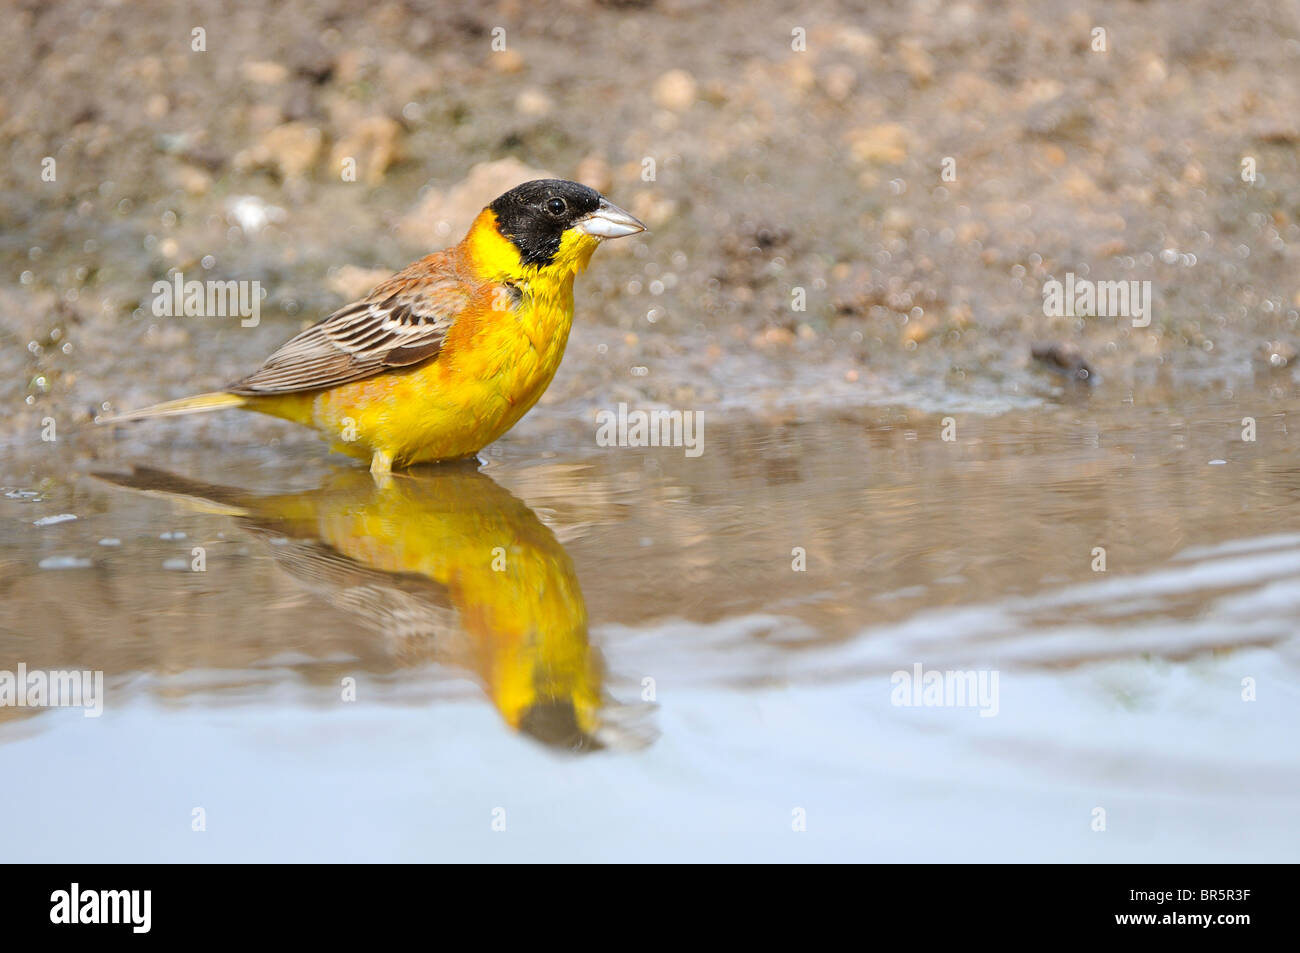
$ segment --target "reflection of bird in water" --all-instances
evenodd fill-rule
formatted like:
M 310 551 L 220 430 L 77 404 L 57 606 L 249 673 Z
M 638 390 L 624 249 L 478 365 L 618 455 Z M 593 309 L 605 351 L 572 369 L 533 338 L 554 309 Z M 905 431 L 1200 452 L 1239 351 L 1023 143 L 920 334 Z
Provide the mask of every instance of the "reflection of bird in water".
M 554 535 L 525 504 L 468 463 L 412 474 L 377 487 L 368 473 L 341 469 L 323 487 L 304 493 L 261 496 L 138 466 L 131 474 L 98 474 L 114 484 L 186 501 L 204 510 L 235 516 L 252 533 L 267 542 L 278 565 L 304 587 L 386 637 L 397 655 L 410 662 L 432 659 L 474 671 L 507 723 L 551 746 L 580 750 L 644 743 L 619 724 L 617 706 L 603 706 L 601 662 L 588 641 L 586 607 L 570 557 Z

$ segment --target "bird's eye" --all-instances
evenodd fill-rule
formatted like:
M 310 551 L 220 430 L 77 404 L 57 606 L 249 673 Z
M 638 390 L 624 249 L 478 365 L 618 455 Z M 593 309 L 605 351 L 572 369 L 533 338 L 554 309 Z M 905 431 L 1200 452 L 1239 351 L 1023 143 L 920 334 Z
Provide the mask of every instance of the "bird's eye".
M 566 202 L 560 198 L 552 198 L 547 203 L 546 208 L 552 215 L 557 216 L 561 215 L 566 211 L 567 207 Z

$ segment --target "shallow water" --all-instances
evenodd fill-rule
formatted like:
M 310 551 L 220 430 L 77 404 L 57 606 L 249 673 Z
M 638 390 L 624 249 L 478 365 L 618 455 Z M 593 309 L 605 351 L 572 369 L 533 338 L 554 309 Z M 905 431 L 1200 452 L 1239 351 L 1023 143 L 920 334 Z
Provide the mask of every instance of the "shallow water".
M 488 452 L 486 466 L 425 469 L 384 486 L 296 431 L 271 448 L 239 441 L 237 415 L 209 429 L 134 429 L 107 452 L 78 438 L 4 460 L 0 501 L 0 668 L 103 670 L 105 711 L 0 708 L 0 771 L 26 781 L 0 793 L 0 842 L 8 859 L 771 859 L 1293 860 L 1300 845 L 1300 771 L 1294 739 L 1300 598 L 1300 475 L 1290 423 L 1300 405 L 1291 387 L 1264 380 L 1235 394 L 1079 391 L 989 416 L 955 409 L 946 441 L 944 415 L 889 406 L 709 415 L 698 459 L 677 448 L 602 448 L 568 413 L 542 409 Z M 972 670 L 997 689 L 974 704 L 900 705 L 893 675 Z M 1245 416 L 1256 419 L 1255 441 L 1242 440 Z M 203 808 L 207 830 L 191 830 L 194 808 Z

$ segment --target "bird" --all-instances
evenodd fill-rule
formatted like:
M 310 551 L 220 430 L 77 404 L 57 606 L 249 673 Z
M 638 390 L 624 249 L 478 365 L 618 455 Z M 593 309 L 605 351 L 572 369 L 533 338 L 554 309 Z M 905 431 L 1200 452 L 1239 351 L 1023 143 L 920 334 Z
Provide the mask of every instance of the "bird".
M 101 424 L 236 408 L 261 412 L 314 428 L 333 440 L 333 449 L 368 461 L 376 479 L 408 466 L 469 458 L 507 432 L 531 409 L 551 382 L 563 356 L 574 313 L 574 281 L 601 242 L 646 231 L 646 225 L 589 187 L 568 180 L 538 179 L 513 187 L 482 209 L 459 244 L 420 259 L 284 343 L 255 372 L 221 389 L 97 419 Z

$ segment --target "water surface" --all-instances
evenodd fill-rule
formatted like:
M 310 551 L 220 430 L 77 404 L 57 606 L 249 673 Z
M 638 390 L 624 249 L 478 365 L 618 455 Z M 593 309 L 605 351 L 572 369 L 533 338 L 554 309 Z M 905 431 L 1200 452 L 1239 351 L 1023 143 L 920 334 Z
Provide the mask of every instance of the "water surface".
M 0 668 L 103 670 L 107 699 L 98 720 L 72 710 L 0 709 L 0 768 L 16 779 L 0 797 L 0 840 L 6 860 L 464 859 L 1293 860 L 1300 843 L 1300 768 L 1296 755 L 1300 553 L 1292 394 L 1266 381 L 1244 392 L 1172 400 L 1157 390 L 1117 397 L 1085 391 L 992 415 L 877 407 L 714 415 L 698 459 L 677 448 L 601 448 L 572 417 L 544 410 L 488 452 L 485 467 L 427 468 L 378 487 L 363 470 L 291 431 L 274 448 L 138 429 L 109 452 L 69 439 L 7 457 L 0 500 Z M 996 705 L 898 706 L 892 674 L 923 670 L 997 673 Z M 1256 418 L 1255 441 L 1242 440 L 1242 417 Z M 190 829 L 198 806 L 208 829 Z

